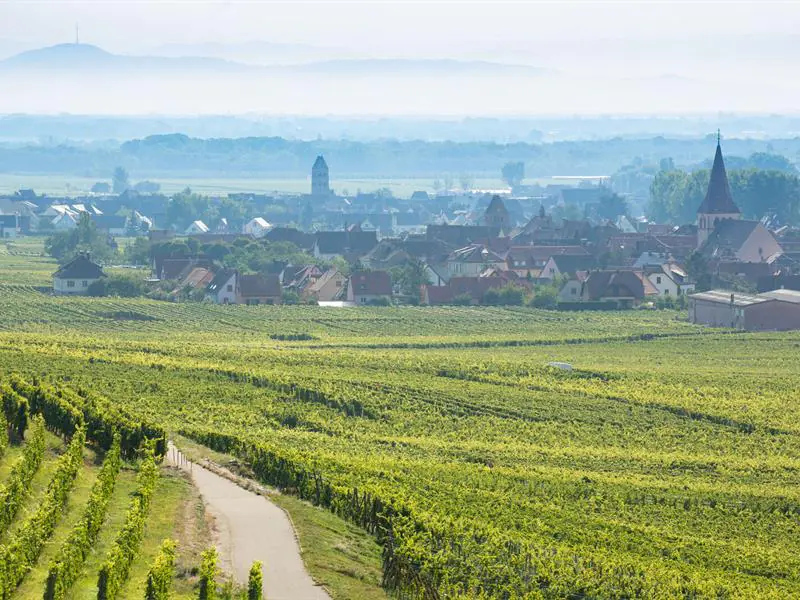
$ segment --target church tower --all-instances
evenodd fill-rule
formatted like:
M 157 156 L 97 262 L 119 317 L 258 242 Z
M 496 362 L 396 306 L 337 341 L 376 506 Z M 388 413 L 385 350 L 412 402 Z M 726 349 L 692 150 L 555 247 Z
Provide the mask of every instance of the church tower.
M 718 222 L 727 219 L 737 220 L 741 218 L 741 212 L 733 200 L 721 150 L 719 134 L 718 133 L 716 152 L 711 172 L 710 179 L 706 195 L 697 212 L 698 242 L 698 248 L 704 244 L 714 230 Z
M 311 195 L 317 197 L 326 197 L 330 195 L 329 169 L 322 155 L 319 155 L 316 160 L 312 168 L 311 179 Z
M 494 195 L 491 200 L 483 216 L 483 225 L 496 229 L 501 232 L 506 232 L 510 230 L 510 215 L 502 200 L 499 195 Z

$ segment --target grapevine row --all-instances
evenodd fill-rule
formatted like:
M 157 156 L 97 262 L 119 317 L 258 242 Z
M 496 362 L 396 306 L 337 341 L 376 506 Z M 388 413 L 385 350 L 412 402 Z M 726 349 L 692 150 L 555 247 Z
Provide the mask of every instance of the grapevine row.
M 98 583 L 98 600 L 114 600 L 128 575 L 130 567 L 139 550 L 150 506 L 151 500 L 158 479 L 158 469 L 153 451 L 147 451 L 140 467 L 137 479 L 137 490 L 132 500 L 123 525 L 99 572 Z
M 54 474 L 36 510 L 20 527 L 10 544 L 0 548 L 0 599 L 8 600 L 21 582 L 28 570 L 35 564 L 44 545 L 54 531 L 62 510 L 65 505 L 78 473 L 83 464 L 83 448 L 85 441 L 85 431 L 79 428 L 75 433 L 65 453 L 59 460 Z
M 32 422 L 29 438 L 23 450 L 23 454 L 14 464 L 4 485 L 0 486 L 0 533 L 5 532 L 9 527 L 30 490 L 31 482 L 41 464 L 45 449 L 45 436 L 44 423 L 41 417 L 35 417 Z
M 117 437 L 106 455 L 98 477 L 93 487 L 82 518 L 73 528 L 69 536 L 61 545 L 58 554 L 51 560 L 44 595 L 44 600 L 63 600 L 81 572 L 82 566 L 98 535 L 105 519 L 108 506 L 121 465 L 119 437 Z

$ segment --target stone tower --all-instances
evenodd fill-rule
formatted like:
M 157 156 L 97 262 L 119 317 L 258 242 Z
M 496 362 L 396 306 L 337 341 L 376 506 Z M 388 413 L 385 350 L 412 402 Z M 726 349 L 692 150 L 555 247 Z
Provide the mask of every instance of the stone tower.
M 319 155 L 316 160 L 312 168 L 311 179 L 312 177 L 311 190 L 311 195 L 317 197 L 326 197 L 330 195 L 330 190 L 329 169 L 322 155 Z
M 508 232 L 510 224 L 510 215 L 499 195 L 494 195 L 491 200 L 489 205 L 486 210 L 483 217 L 483 225 L 496 229 L 502 232 Z
M 697 212 L 698 242 L 698 248 L 704 245 L 719 221 L 727 219 L 741 219 L 741 212 L 733 200 L 718 136 L 716 151 L 706 195 Z

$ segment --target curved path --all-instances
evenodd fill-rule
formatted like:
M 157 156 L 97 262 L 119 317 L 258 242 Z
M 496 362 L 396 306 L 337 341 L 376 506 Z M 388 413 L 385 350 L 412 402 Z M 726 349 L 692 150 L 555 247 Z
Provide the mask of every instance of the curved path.
M 172 445 L 167 455 L 170 464 L 180 467 L 189 472 L 206 505 L 207 510 L 215 518 L 220 536 L 218 551 L 223 562 L 230 566 L 237 582 L 246 585 L 250 567 L 255 559 L 263 562 L 263 594 L 270 600 L 331 600 L 323 588 L 315 584 L 305 569 L 293 527 L 285 512 L 262 496 L 244 489 L 232 482 L 196 464 L 190 464 Z

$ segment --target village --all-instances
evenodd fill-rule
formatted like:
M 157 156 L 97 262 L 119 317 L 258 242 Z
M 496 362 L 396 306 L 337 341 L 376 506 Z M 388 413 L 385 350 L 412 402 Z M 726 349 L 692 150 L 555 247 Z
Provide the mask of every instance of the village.
M 437 305 L 529 305 L 562 310 L 614 310 L 653 307 L 685 308 L 691 321 L 712 326 L 759 330 L 800 329 L 800 234 L 790 226 L 774 227 L 766 220 L 745 220 L 732 195 L 721 147 L 718 139 L 710 180 L 694 224 L 672 226 L 629 217 L 603 218 L 598 206 L 618 198 L 601 178 L 532 195 L 511 176 L 511 189 L 459 195 L 416 192 L 406 200 L 381 192 L 344 197 L 331 190 L 328 164 L 320 155 L 312 165 L 310 194 L 287 198 L 238 193 L 216 200 L 220 205 L 215 222 L 206 223 L 185 210 L 185 224 L 169 212 L 177 203 L 197 198 L 188 194 L 170 199 L 157 193 L 134 191 L 71 199 L 38 196 L 30 189 L 0 199 L 0 235 L 3 239 L 75 230 L 83 218 L 110 241 L 123 236 L 145 238 L 149 247 L 147 283 L 180 297 L 225 304 L 313 303 L 330 306 L 410 304 Z M 90 294 L 94 283 L 106 277 L 103 264 L 82 250 L 53 274 L 53 294 Z M 228 266 L 220 257 L 249 243 L 296 250 L 305 262 L 274 254 L 272 262 L 254 270 Z

